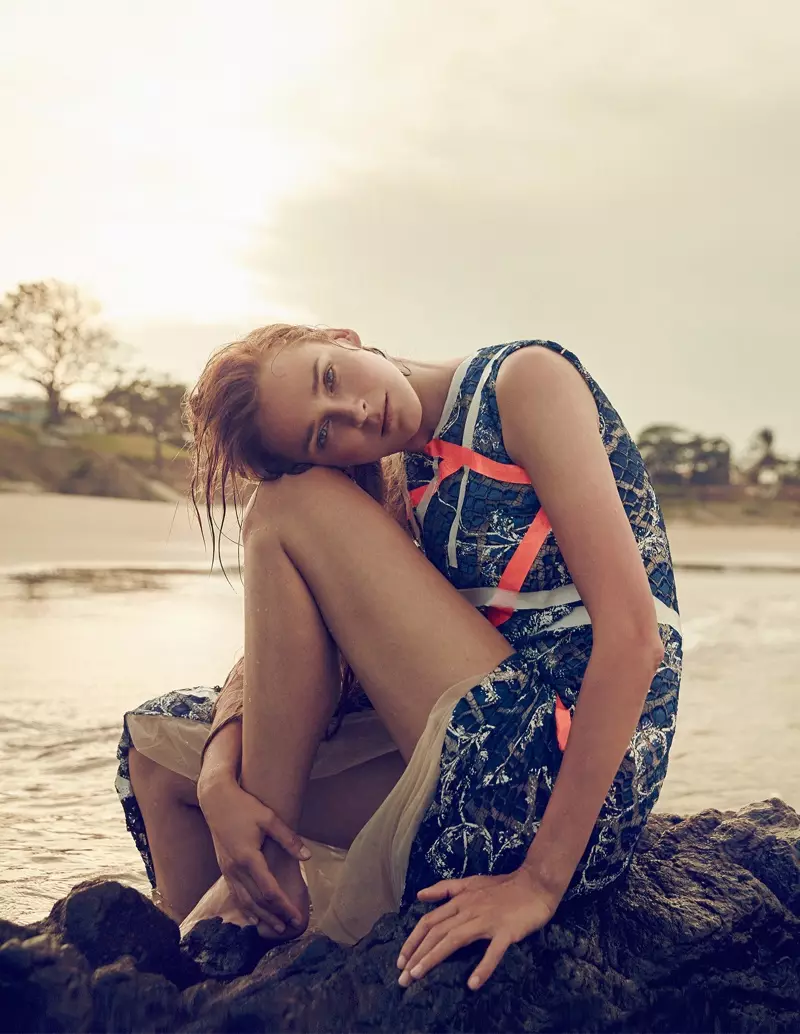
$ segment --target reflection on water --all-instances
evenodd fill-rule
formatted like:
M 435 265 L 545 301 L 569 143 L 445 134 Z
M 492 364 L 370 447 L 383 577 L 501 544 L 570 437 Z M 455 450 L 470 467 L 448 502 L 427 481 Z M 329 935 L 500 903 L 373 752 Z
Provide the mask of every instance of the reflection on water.
M 121 879 L 146 890 L 139 859 L 125 830 L 113 785 L 116 747 L 124 711 L 149 698 L 180 686 L 221 683 L 242 645 L 241 593 L 234 592 L 220 576 L 158 576 L 156 589 L 126 577 L 117 582 L 111 575 L 92 579 L 80 593 L 77 580 L 40 582 L 33 598 L 25 598 L 18 584 L 0 582 L 0 837 L 4 867 L 0 873 L 0 918 L 37 918 L 78 881 L 96 875 Z
M 19 594 L 27 599 L 41 598 L 46 595 L 51 597 L 59 593 L 80 594 L 90 592 L 111 593 L 163 589 L 168 585 L 163 571 L 128 569 L 56 569 L 23 571 L 12 574 L 5 580 L 7 585 L 18 587 Z
M 0 916 L 23 921 L 39 917 L 78 881 L 98 874 L 147 888 L 140 860 L 127 833 L 114 790 L 115 752 L 123 711 L 175 687 L 221 683 L 242 646 L 242 591 L 238 579 L 185 573 L 196 569 L 203 559 L 188 549 L 171 563 L 185 572 L 168 573 L 168 559 L 135 539 L 133 520 L 127 527 L 123 570 L 75 571 L 79 551 L 65 536 L 58 552 L 53 542 L 38 543 L 53 572 L 18 571 L 0 581 L 0 836 L 4 864 L 0 876 Z M 656 810 L 684 813 L 707 807 L 734 808 L 775 795 L 800 808 L 798 671 L 800 667 L 800 574 L 682 571 L 677 576 L 687 651 L 677 731 L 667 778 Z M 83 541 L 81 563 L 103 564 L 110 539 L 96 556 Z M 133 514 L 145 513 L 145 530 L 163 519 L 135 508 Z M 81 504 L 80 528 L 89 509 Z M 118 512 L 111 506 L 102 506 L 103 515 Z

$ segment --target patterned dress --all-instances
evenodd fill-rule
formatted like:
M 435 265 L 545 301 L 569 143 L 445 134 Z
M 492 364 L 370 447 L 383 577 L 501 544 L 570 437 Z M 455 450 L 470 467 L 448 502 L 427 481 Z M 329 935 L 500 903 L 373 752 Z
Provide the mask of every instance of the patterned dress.
M 650 688 L 639 721 L 565 898 L 600 890 L 627 871 L 637 841 L 664 781 L 676 723 L 681 664 L 681 634 L 672 564 L 663 518 L 640 454 L 609 400 L 574 355 L 550 341 L 520 341 L 484 348 L 465 359 L 456 372 L 429 453 L 405 455 L 411 514 L 424 554 L 450 582 L 499 627 L 516 651 L 457 702 L 444 740 L 438 785 L 413 842 L 407 871 L 404 901 L 411 902 L 419 889 L 444 878 L 511 872 L 521 864 L 541 821 L 559 771 L 570 723 L 592 647 L 592 626 L 529 479 L 503 480 L 519 471 L 505 451 L 495 391 L 496 376 L 503 359 L 522 347 L 540 346 L 561 353 L 583 376 L 596 401 L 603 443 L 648 576 L 665 653 Z M 208 724 L 218 689 L 199 687 L 149 701 L 132 713 L 187 718 Z M 117 786 L 128 823 L 154 886 L 155 881 L 146 832 L 128 775 L 128 715 L 120 744 Z M 538 525 L 541 542 L 519 585 L 511 591 L 506 587 L 509 562 Z
M 437 432 L 440 472 L 450 453 L 468 461 L 446 477 L 437 476 L 437 456 L 409 454 L 406 461 L 408 483 L 424 554 L 451 583 L 495 622 L 516 651 L 456 704 L 444 743 L 438 787 L 413 843 L 406 879 L 405 900 L 411 902 L 418 890 L 444 878 L 513 872 L 521 864 L 541 821 L 559 771 L 569 726 L 592 647 L 592 626 L 552 532 L 546 535 L 517 592 L 498 591 L 509 563 L 542 509 L 531 483 L 508 483 L 479 471 L 486 461 L 514 467 L 504 445 L 494 385 L 501 362 L 519 348 L 535 346 L 548 348 L 565 357 L 583 377 L 596 400 L 603 443 L 648 576 L 665 654 L 650 687 L 639 721 L 565 898 L 586 894 L 606 886 L 628 870 L 634 847 L 663 784 L 676 723 L 682 649 L 674 576 L 663 517 L 640 454 L 615 409 L 575 356 L 551 341 L 520 341 L 479 350 L 457 369 Z

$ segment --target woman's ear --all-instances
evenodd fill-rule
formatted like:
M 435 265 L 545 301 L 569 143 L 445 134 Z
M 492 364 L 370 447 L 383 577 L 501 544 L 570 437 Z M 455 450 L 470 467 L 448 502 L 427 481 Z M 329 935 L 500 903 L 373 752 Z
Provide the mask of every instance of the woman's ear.
M 345 340 L 354 347 L 361 349 L 362 345 L 360 337 L 355 330 L 347 328 L 336 328 L 327 330 L 327 334 L 335 340 Z

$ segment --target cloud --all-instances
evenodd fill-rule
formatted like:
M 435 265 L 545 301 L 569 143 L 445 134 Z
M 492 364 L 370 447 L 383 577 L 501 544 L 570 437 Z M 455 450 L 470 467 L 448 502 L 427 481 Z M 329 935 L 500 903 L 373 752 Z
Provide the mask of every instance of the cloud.
M 167 6 L 146 0 L 125 12 L 96 0 L 76 0 L 65 14 L 34 0 L 9 0 L 0 18 L 0 115 L 9 128 L 15 156 L 3 171 L 0 211 L 9 243 L 0 259 L 0 280 L 57 274 L 88 285 L 147 362 L 192 379 L 211 349 L 257 322 L 288 318 L 354 325 L 393 351 L 430 356 L 461 353 L 488 341 L 526 335 L 555 337 L 580 352 L 635 428 L 656 418 L 743 437 L 758 423 L 774 423 L 780 439 L 800 447 L 793 389 L 798 373 L 794 271 L 799 265 L 795 186 L 800 178 L 800 69 L 794 52 L 800 13 L 795 0 L 774 0 L 765 8 L 744 0 L 577 3 L 573 0 L 496 0 L 312 1 L 305 3 L 179 0 Z
M 789 112 L 780 107 L 725 116 L 715 100 L 688 106 L 689 98 L 678 98 L 653 126 L 647 103 L 608 115 L 607 97 L 600 98 L 597 118 L 560 146 L 545 146 L 530 129 L 516 133 L 499 124 L 480 142 L 444 124 L 437 139 L 436 164 L 428 160 L 432 149 L 411 157 L 404 167 L 384 166 L 340 176 L 328 186 L 284 201 L 251 253 L 252 268 L 269 279 L 269 294 L 331 326 L 349 323 L 394 352 L 417 356 L 454 355 L 489 342 L 520 337 L 553 337 L 574 348 L 619 388 L 634 426 L 656 419 L 674 419 L 741 438 L 758 422 L 777 421 L 782 435 L 800 446 L 787 375 L 797 376 L 795 295 L 788 270 L 797 264 L 797 238 L 788 213 L 800 164 L 783 131 Z M 606 147 L 596 146 L 603 128 Z

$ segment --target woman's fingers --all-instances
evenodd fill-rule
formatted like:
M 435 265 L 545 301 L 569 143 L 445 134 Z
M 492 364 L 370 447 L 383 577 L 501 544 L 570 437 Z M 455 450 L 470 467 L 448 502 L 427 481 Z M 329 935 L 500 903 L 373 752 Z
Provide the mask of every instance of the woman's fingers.
M 424 936 L 421 942 L 413 953 L 409 954 L 403 968 L 408 971 L 414 969 L 441 940 L 453 929 L 464 922 L 464 918 L 456 914 L 447 919 L 432 926 Z
M 235 867 L 234 876 L 249 892 L 258 911 L 258 915 L 268 920 L 276 918 L 283 922 L 302 922 L 302 917 L 297 908 L 293 905 L 271 873 L 261 852 L 254 852 L 253 855 Z
M 311 857 L 311 853 L 301 839 L 270 807 L 264 806 L 258 825 L 264 834 L 274 840 L 293 857 L 301 861 L 306 861 Z
M 438 924 L 456 914 L 458 907 L 456 903 L 451 901 L 428 913 L 420 919 L 402 947 L 397 962 L 398 968 L 404 969 L 411 958 L 430 931 Z
M 226 884 L 236 905 L 249 922 L 253 923 L 257 923 L 258 919 L 254 905 L 250 896 L 245 889 L 230 878 L 226 876 L 225 878 Z
M 509 946 L 510 942 L 498 936 L 490 942 L 481 961 L 468 979 L 468 986 L 473 990 L 480 988 L 493 973 Z
M 240 878 L 226 875 L 225 878 L 229 888 L 240 910 L 252 924 L 266 923 L 276 932 L 281 933 L 285 930 L 285 926 L 280 919 L 264 909 L 256 903 L 250 890 Z
M 404 970 L 399 979 L 400 986 L 407 987 L 411 981 L 419 979 L 454 952 L 478 939 L 483 939 L 487 937 L 484 925 L 474 920 L 457 923 L 413 968 Z
M 253 925 L 256 925 L 260 935 L 268 938 L 274 934 L 282 934 L 286 928 L 284 923 L 279 919 L 258 906 L 253 900 L 251 895 L 244 885 L 226 876 L 226 881 L 239 909 Z
M 253 900 L 252 896 L 244 886 L 239 885 L 239 897 L 243 904 L 243 911 L 250 917 L 253 924 L 258 926 L 265 925 L 274 933 L 282 934 L 286 928 L 284 923 L 276 916 L 261 907 Z
M 459 889 L 463 889 L 464 880 L 444 880 L 419 891 L 417 895 L 418 899 L 427 902 L 446 899 L 455 895 Z

